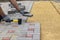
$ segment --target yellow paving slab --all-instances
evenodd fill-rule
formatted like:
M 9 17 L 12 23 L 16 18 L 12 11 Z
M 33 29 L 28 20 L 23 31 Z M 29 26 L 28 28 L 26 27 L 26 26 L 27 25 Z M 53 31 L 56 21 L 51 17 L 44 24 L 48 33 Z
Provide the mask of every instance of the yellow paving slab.
M 41 24 L 41 40 L 60 40 L 60 16 L 56 10 L 52 5 L 50 2 L 51 1 L 36 1 L 38 2 L 34 2 L 33 9 L 32 7 L 31 13 L 35 15 L 33 17 L 28 19 L 28 22 L 40 22 Z

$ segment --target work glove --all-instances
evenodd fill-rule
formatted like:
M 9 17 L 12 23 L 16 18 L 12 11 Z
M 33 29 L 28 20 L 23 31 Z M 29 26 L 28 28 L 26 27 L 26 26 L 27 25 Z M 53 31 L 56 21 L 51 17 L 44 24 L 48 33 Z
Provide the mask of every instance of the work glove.
M 3 16 L 3 17 L 2 21 L 9 22 L 11 21 L 9 17 L 7 15 Z
M 34 16 L 28 12 L 25 11 L 25 6 L 24 5 L 20 5 L 20 10 L 19 11 L 21 15 L 22 13 L 22 16 L 30 17 Z
M 20 10 L 25 10 L 26 9 L 24 5 L 20 5 L 19 8 L 20 6 Z

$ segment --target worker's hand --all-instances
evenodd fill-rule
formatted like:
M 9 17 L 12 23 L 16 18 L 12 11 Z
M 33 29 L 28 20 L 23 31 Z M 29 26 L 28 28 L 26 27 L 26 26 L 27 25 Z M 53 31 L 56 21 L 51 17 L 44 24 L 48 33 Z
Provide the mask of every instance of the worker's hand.
M 2 17 L 4 18 L 1 20 L 8 22 L 10 21 L 10 18 L 6 15 Z

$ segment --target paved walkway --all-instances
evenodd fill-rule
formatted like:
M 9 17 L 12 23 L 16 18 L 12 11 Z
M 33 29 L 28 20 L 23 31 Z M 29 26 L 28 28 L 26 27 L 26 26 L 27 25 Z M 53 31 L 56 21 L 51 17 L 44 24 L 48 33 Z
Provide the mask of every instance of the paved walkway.
M 31 22 L 40 22 L 41 24 L 41 40 L 60 40 L 60 14 L 56 11 L 59 10 L 58 11 L 60 10 L 60 9 L 58 10 L 58 9 L 57 10 L 54 8 L 54 7 L 50 1 L 41 1 L 37 2 L 34 2 L 33 9 L 32 7 L 31 13 L 35 15 L 31 18 L 30 17 L 28 21 Z M 54 3 L 55 6 L 57 8 L 60 8 L 59 7 L 56 6 L 58 5 L 55 5 L 57 3 L 52 2 Z

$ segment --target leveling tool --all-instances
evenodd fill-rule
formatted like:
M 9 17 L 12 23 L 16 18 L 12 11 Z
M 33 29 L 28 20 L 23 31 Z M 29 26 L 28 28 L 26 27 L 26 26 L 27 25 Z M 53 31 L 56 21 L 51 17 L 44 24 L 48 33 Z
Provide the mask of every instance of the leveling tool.
M 4 22 L 10 22 L 8 23 L 14 22 L 20 24 L 22 24 L 22 19 L 14 19 L 12 20 L 7 20 Z M 2 21 L 4 21 L 3 19 Z

